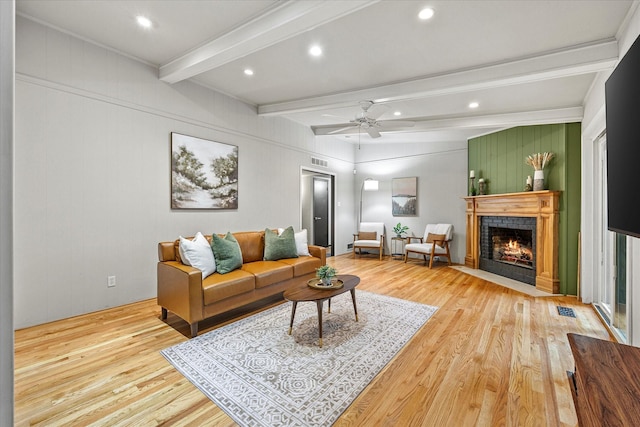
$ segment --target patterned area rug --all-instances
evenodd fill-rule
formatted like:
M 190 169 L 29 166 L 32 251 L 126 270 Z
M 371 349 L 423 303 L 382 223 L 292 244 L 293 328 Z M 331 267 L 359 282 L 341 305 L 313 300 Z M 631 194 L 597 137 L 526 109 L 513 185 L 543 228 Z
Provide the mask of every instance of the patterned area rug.
M 179 371 L 241 426 L 327 426 L 333 423 L 369 383 L 436 311 L 435 307 L 363 291 L 356 291 L 359 319 L 356 323 L 350 293 L 345 293 L 332 299 L 331 313 L 327 313 L 327 303 L 324 304 L 323 325 L 323 348 L 318 347 L 318 325 L 316 303 L 302 302 L 298 304 L 292 336 L 288 334 L 292 303 L 286 303 L 204 334 L 185 342 L 166 349 L 161 352 Z

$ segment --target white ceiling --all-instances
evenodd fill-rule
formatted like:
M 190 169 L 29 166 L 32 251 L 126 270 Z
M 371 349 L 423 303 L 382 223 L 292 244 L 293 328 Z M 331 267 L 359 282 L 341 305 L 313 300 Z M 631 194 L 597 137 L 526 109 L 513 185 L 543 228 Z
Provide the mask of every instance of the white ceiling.
M 283 116 L 311 127 L 320 135 L 329 132 L 321 126 L 347 124 L 360 110 L 359 101 L 370 100 L 386 104 L 387 110 L 379 120 L 394 120 L 393 111 L 403 112 L 399 119 L 417 121 L 413 128 L 394 128 L 375 141 L 426 141 L 470 136 L 521 124 L 550 123 L 581 120 L 583 101 L 597 72 L 613 68 L 619 53 L 615 37 L 630 10 L 639 4 L 630 0 L 536 1 L 384 1 L 160 0 L 153 1 L 131 0 L 16 0 L 18 13 L 149 63 L 159 68 L 159 78 L 171 84 L 188 78 L 257 106 L 258 114 Z M 147 31 L 136 26 L 135 16 L 142 13 L 153 21 L 153 28 Z M 425 5 L 435 9 L 435 15 L 430 21 L 420 21 L 416 16 Z M 306 53 L 314 42 L 323 48 L 322 57 L 314 58 Z M 470 101 L 479 101 L 479 108 L 472 110 L 467 107 Z M 249 66 L 256 74 L 245 77 L 243 70 Z M 357 132 L 355 126 L 344 134 Z M 370 139 L 363 133 L 363 143 Z

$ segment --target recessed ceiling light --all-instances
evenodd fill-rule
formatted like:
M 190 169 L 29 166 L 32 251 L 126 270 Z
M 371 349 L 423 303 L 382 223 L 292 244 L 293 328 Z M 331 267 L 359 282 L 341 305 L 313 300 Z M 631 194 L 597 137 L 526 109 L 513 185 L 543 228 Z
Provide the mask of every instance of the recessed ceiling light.
M 248 76 L 250 76 L 254 75 L 254 71 L 252 69 L 248 68 L 247 68 L 244 70 L 244 74 Z
M 140 15 L 139 14 L 136 18 L 137 24 L 144 28 L 150 28 L 152 27 L 152 23 L 150 19 L 144 16 Z
M 395 115 L 393 116 L 400 116 L 403 114 L 399 111 L 395 111 L 393 114 Z
M 428 7 L 423 9 L 419 12 L 419 13 L 418 17 L 422 20 L 427 20 L 433 17 L 435 12 L 434 13 L 434 9 Z
M 477 102 L 472 102 L 470 103 L 469 103 L 468 107 L 474 109 L 479 107 L 479 103 Z
M 309 52 L 310 55 L 317 57 L 321 55 L 322 55 L 322 49 L 320 46 L 316 45 L 310 47 Z

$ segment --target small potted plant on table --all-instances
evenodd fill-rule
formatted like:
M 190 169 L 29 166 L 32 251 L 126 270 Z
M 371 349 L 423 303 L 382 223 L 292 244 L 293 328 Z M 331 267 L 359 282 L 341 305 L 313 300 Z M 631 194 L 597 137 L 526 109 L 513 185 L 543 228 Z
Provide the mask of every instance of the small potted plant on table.
M 396 235 L 396 237 L 401 238 L 403 234 L 405 234 L 409 228 L 408 226 L 403 226 L 400 222 L 395 226 L 394 225 L 393 230 Z
M 324 265 L 316 269 L 316 277 L 321 280 L 323 286 L 331 286 L 332 280 L 337 274 L 337 270 L 331 266 L 327 265 Z

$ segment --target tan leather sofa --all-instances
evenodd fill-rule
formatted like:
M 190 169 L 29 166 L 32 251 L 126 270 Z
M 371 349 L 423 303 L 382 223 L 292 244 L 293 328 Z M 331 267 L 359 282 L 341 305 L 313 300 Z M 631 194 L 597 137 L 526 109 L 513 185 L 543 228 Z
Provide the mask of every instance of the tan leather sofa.
M 315 277 L 315 269 L 326 264 L 326 248 L 308 244 L 310 256 L 302 256 L 274 261 L 263 261 L 265 244 L 264 231 L 233 232 L 241 250 L 243 264 L 241 268 L 225 274 L 214 273 L 203 280 L 201 271 L 195 268 L 182 263 L 179 250 L 179 239 L 171 242 L 159 242 L 158 247 L 159 261 L 157 267 L 157 301 L 162 309 L 162 319 L 167 319 L 167 312 L 171 311 L 189 323 L 191 328 L 191 337 L 196 337 L 198 330 L 198 322 L 215 315 L 282 292 L 295 283 Z M 205 236 L 210 242 L 212 236 Z

